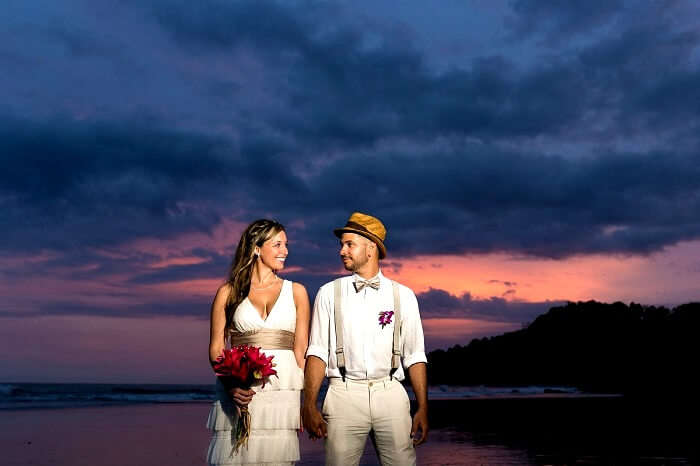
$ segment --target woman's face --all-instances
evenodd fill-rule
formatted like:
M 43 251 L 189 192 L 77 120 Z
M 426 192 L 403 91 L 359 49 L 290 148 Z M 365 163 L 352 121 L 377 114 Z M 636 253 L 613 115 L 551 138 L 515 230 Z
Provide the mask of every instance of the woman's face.
M 283 269 L 286 258 L 288 254 L 286 233 L 284 231 L 280 231 L 262 244 L 259 250 L 259 260 L 261 260 L 263 264 L 275 271 Z

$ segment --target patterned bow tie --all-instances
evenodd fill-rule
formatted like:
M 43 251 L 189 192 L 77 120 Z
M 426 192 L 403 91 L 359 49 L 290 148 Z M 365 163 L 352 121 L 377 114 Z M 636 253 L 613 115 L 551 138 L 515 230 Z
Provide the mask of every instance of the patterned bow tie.
M 354 282 L 354 286 L 357 293 L 366 287 L 370 287 L 378 291 L 380 284 L 378 276 L 374 278 L 369 280 L 357 279 Z

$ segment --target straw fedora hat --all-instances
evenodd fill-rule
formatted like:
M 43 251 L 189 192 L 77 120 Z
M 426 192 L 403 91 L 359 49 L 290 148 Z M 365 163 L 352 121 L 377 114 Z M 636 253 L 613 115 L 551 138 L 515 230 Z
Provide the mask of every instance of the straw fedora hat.
M 339 239 L 345 232 L 359 234 L 371 240 L 377 244 L 379 251 L 379 258 L 382 259 L 386 257 L 386 249 L 384 242 L 386 235 L 386 229 L 382 223 L 378 218 L 358 212 L 353 212 L 344 227 L 340 228 L 334 229 L 334 233 Z

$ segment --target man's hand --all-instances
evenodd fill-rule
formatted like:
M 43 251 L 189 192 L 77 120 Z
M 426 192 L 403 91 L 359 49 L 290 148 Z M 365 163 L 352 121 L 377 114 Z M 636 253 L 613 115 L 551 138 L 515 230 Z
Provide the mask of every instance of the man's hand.
M 314 440 L 318 438 L 327 438 L 327 424 L 315 405 L 305 405 L 303 411 L 302 419 L 303 421 L 303 425 L 306 429 L 310 438 Z
M 236 405 L 240 408 L 245 407 L 249 404 L 256 392 L 250 389 L 247 390 L 239 387 L 236 387 L 229 390 L 229 394 Z
M 302 415 L 302 422 L 303 426 L 307 431 L 311 439 L 323 438 L 327 438 L 327 424 L 316 406 L 316 402 L 321 384 L 325 375 L 326 366 L 323 360 L 315 356 L 311 356 L 306 359 L 304 386 L 304 397 Z
M 426 364 L 421 362 L 411 365 L 408 370 L 410 381 L 415 395 L 418 408 L 413 418 L 411 433 L 414 446 L 420 445 L 427 439 L 428 431 L 428 412 L 427 389 L 427 377 Z
M 413 445 L 417 446 L 425 442 L 429 430 L 428 425 L 428 418 L 426 409 L 418 409 L 413 418 L 411 433 L 411 436 L 413 440 Z

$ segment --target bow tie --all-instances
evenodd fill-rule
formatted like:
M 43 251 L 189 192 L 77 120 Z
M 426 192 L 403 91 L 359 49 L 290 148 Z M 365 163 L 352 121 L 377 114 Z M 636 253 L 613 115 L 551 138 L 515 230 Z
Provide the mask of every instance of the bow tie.
M 366 287 L 370 287 L 378 291 L 380 284 L 378 276 L 374 278 L 369 280 L 357 279 L 354 282 L 354 286 L 357 293 Z

